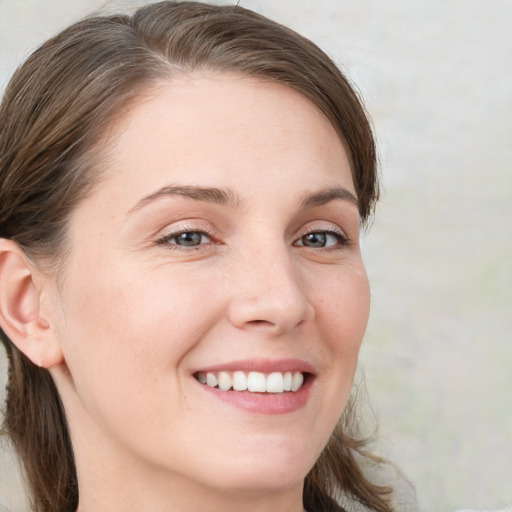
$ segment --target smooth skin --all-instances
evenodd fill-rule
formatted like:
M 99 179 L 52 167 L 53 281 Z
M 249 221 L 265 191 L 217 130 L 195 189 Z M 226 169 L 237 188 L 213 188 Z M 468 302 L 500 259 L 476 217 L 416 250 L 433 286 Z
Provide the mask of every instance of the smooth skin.
M 119 512 L 189 512 L 302 511 L 302 482 L 328 440 L 348 398 L 369 313 L 369 287 L 359 247 L 359 219 L 349 161 L 343 144 L 325 116 L 308 100 L 286 86 L 211 72 L 158 84 L 115 125 L 102 162 L 103 178 L 98 187 L 74 209 L 69 221 L 69 248 L 58 278 L 39 272 L 11 241 L 0 243 L 2 287 L 2 323 L 12 340 L 36 363 L 49 368 L 61 395 L 69 421 L 78 472 L 81 512 L 99 512 L 107 509 Z M 219 399 L 193 377 L 200 369 L 241 361 L 276 361 L 296 359 L 313 367 L 306 403 L 293 411 L 280 414 L 250 411 Z

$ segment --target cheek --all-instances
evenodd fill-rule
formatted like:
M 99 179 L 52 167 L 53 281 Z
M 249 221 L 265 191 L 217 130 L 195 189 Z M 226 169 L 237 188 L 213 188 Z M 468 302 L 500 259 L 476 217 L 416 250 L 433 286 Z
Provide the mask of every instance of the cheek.
M 71 376 L 74 393 L 79 401 L 79 409 L 97 424 L 129 442 L 135 431 L 144 432 L 148 425 L 162 425 L 162 432 L 177 427 L 172 420 L 172 412 L 182 410 L 186 394 L 177 392 L 181 388 L 187 354 L 198 344 L 216 317 L 216 313 L 212 310 L 212 295 L 205 292 L 204 287 L 212 283 L 196 282 L 192 279 L 164 272 L 134 273 L 117 271 L 87 276 L 78 274 L 72 279 L 63 300 L 64 329 L 62 333 L 65 357 Z
M 197 343 L 215 320 L 216 315 L 214 307 L 218 309 L 220 301 L 211 300 L 214 287 L 211 282 L 181 273 L 159 271 L 142 272 L 110 265 L 112 271 L 87 275 L 77 273 L 71 276 L 63 302 L 65 322 L 64 338 L 65 356 L 73 376 L 97 387 L 105 380 L 106 374 L 110 378 L 127 379 L 126 386 L 138 380 L 146 379 L 160 369 L 166 372 L 175 372 L 178 363 Z
M 322 394 L 320 401 L 323 405 L 318 412 L 315 426 L 317 430 L 318 450 L 322 449 L 328 441 L 345 408 L 350 395 L 356 370 L 360 346 L 366 329 L 369 313 L 369 287 L 366 274 L 362 266 L 356 270 L 352 268 L 343 268 L 329 279 L 324 281 L 324 287 L 316 293 L 315 302 L 317 307 L 315 319 L 319 329 L 322 342 L 319 346 L 325 351 L 325 366 L 319 377 L 319 384 Z
M 359 269 L 341 273 L 338 279 L 327 280 L 323 292 L 319 292 L 317 313 L 318 319 L 332 345 L 338 353 L 347 357 L 353 355 L 357 357 L 357 353 L 367 327 L 370 305 L 370 296 L 368 280 L 363 267 Z

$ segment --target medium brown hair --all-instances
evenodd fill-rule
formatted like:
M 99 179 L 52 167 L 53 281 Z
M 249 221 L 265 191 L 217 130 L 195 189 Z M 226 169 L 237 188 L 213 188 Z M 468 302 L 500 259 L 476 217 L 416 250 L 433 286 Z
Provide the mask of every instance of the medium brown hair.
M 203 69 L 249 76 L 286 85 L 303 94 L 324 113 L 338 133 L 349 155 L 361 221 L 368 222 L 378 196 L 376 152 L 370 123 L 361 102 L 346 78 L 316 45 L 289 29 L 238 6 L 215 6 L 194 2 L 179 3 L 167 1 L 140 8 L 133 16 L 121 15 L 92 17 L 76 23 L 42 45 L 15 73 L 6 90 L 0 110 L 0 237 L 12 239 L 42 268 L 52 269 L 65 254 L 67 221 L 70 213 L 100 180 L 98 161 L 108 130 L 138 97 L 158 82 Z M 10 437 L 23 463 L 35 510 L 39 512 L 74 512 L 78 504 L 78 488 L 72 448 L 63 407 L 49 371 L 34 366 L 0 330 L 0 336 L 7 352 L 9 364 L 4 430 Z M 308 510 L 337 510 L 335 501 L 340 492 L 346 493 L 376 512 L 391 512 L 387 497 L 390 489 L 373 485 L 364 475 L 361 463 L 365 456 L 364 443 L 341 423 L 305 481 L 304 504 Z

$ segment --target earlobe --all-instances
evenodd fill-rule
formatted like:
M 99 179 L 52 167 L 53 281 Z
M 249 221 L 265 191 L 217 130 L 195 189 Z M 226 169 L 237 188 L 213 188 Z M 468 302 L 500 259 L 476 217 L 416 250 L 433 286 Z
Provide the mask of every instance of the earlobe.
M 41 305 L 41 291 L 36 285 L 36 279 L 37 269 L 32 265 L 22 249 L 15 242 L 5 239 L 0 239 L 0 326 L 12 342 L 36 365 L 49 368 L 62 362 L 63 358 L 59 343 L 48 319 L 42 316 Z

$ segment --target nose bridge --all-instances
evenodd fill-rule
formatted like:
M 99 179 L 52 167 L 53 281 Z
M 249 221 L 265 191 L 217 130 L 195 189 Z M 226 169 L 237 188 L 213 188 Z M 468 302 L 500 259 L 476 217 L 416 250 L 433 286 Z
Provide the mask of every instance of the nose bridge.
M 274 243 L 268 245 L 260 246 L 249 254 L 243 255 L 236 275 L 237 285 L 233 287 L 234 291 L 230 307 L 230 318 L 232 323 L 241 329 L 253 328 L 264 329 L 277 333 L 289 330 L 304 321 L 312 317 L 313 309 L 307 298 L 306 291 L 298 268 L 294 263 L 290 249 L 284 242 L 280 244 Z

